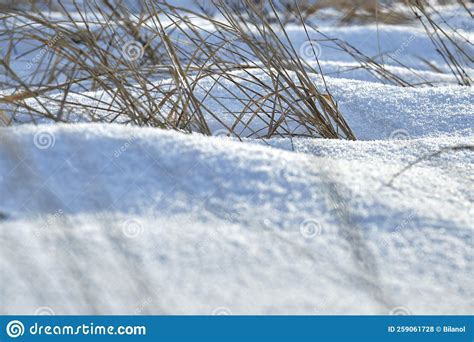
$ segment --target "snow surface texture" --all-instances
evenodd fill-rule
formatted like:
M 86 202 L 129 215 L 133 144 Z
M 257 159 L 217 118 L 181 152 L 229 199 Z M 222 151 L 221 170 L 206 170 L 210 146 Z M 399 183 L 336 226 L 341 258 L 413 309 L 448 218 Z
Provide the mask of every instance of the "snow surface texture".
M 219 307 L 236 314 L 387 313 L 400 306 L 416 314 L 471 313 L 474 298 L 472 259 L 472 188 L 472 153 L 466 151 L 448 152 L 412 167 L 389 184 L 393 176 L 410 162 L 448 146 L 467 145 L 467 138 L 425 139 L 377 142 L 359 142 L 300 140 L 295 147 L 300 153 L 284 150 L 289 141 L 282 140 L 271 142 L 282 149 L 198 135 L 189 136 L 155 129 L 129 128 L 121 126 L 80 124 L 75 126 L 23 127 L 2 130 L 0 162 L 2 210 L 8 216 L 1 224 L 2 313 L 33 313 L 36 308 L 46 306 L 58 313 L 193 313 L 210 314 Z
M 229 138 L 188 135 L 156 129 L 93 124 L 29 126 L 0 129 L 0 314 L 8 314 L 330 314 L 473 314 L 474 292 L 472 203 L 473 150 L 452 147 L 473 146 L 473 89 L 455 85 L 450 75 L 434 73 L 415 56 L 419 54 L 444 71 L 441 59 L 419 27 L 379 25 L 383 52 L 394 52 L 397 58 L 428 80 L 441 80 L 443 85 L 435 87 L 405 88 L 387 85 L 362 70 L 350 70 L 355 64 L 347 55 L 321 44 L 321 62 L 330 90 L 360 142 L 305 139 L 248 140 L 241 142 Z M 378 54 L 375 25 L 326 28 L 328 32 L 360 48 L 371 57 Z M 451 11 L 462 30 L 472 32 L 471 22 Z M 289 30 L 295 42 L 305 36 L 300 26 Z M 410 72 L 392 63 L 393 72 L 409 78 Z M 212 85 L 204 81 L 196 96 L 206 93 Z M 265 75 L 256 75 L 266 82 Z

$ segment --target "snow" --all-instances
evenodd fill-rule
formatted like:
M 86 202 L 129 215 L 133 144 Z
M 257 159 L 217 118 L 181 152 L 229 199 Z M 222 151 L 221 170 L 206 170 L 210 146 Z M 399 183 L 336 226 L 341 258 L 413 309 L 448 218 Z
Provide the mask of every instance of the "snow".
M 474 108 L 474 92 L 471 88 L 452 85 L 433 87 L 407 88 L 373 82 L 327 76 L 326 82 L 341 112 L 359 140 L 389 139 L 401 131 L 405 136 L 414 138 L 432 136 L 453 135 L 464 136 L 473 134 L 472 115 Z M 197 83 L 195 95 L 198 100 L 203 100 L 204 105 L 215 113 L 219 113 L 219 121 L 210 113 L 205 113 L 209 127 L 214 132 L 228 133 L 227 127 L 231 127 L 235 121 L 235 113 L 239 113 L 245 109 L 246 103 L 233 101 L 229 90 L 219 86 L 210 78 L 204 78 Z M 71 95 L 71 103 L 88 104 L 90 108 L 104 107 L 103 103 L 111 100 L 111 96 L 103 92 L 88 92 L 83 95 Z M 266 122 L 257 118 L 249 125 L 243 126 L 250 119 L 251 113 L 243 116 L 243 120 L 236 127 L 235 131 L 242 136 L 254 137 L 266 126 Z M 271 78 L 262 71 L 255 71 L 254 75 L 263 83 L 271 83 Z M 251 82 L 239 82 L 259 94 L 263 89 Z M 82 108 L 75 113 L 77 121 L 83 121 L 83 117 L 87 115 Z M 324 87 L 320 76 L 313 75 L 312 79 L 317 86 Z M 29 104 L 40 112 L 41 107 L 37 100 L 30 99 Z M 230 81 L 222 81 L 234 94 L 238 92 Z M 233 73 L 236 80 L 246 78 L 244 71 Z M 297 130 L 295 122 L 288 123 L 294 132 L 304 133 L 301 127 Z M 50 107 L 59 109 L 60 103 L 51 104 L 45 101 Z M 108 112 L 100 109 L 95 111 L 105 117 Z M 214 97 L 220 98 L 218 102 L 207 95 L 211 90 Z M 266 129 L 259 134 L 265 135 Z M 78 113 L 83 113 L 80 119 Z M 166 113 L 166 108 L 162 111 Z
M 419 54 L 445 71 L 442 60 L 418 25 L 357 25 L 337 27 L 330 23 L 320 29 L 363 49 L 368 55 L 377 55 L 377 29 L 385 52 L 395 54 L 415 72 L 412 77 L 442 82 L 434 87 L 403 88 L 385 83 L 363 70 L 349 70 L 358 64 L 342 52 L 321 43 L 321 66 L 327 74 L 326 83 L 359 141 L 311 139 L 236 139 L 109 124 L 80 123 L 0 128 L 0 314 L 33 314 L 41 309 L 58 314 L 380 314 L 400 312 L 416 314 L 472 314 L 474 305 L 473 234 L 473 129 L 474 95 L 472 88 L 457 85 L 449 74 L 437 74 L 415 57 Z M 472 32 L 469 21 L 449 6 L 443 15 L 466 32 Z M 306 40 L 301 27 L 292 27 L 290 32 L 297 47 Z M 213 85 L 204 78 L 195 92 L 199 100 Z M 391 71 L 408 79 L 410 72 L 385 59 Z M 207 105 L 227 120 L 223 107 L 208 100 Z M 227 98 L 222 104 L 240 111 L 242 104 Z M 226 96 L 224 89 L 212 88 L 214 96 Z M 262 82 L 270 82 L 268 75 L 255 73 Z M 222 128 L 217 122 L 209 122 L 214 132 Z M 312 75 L 315 84 L 322 85 L 319 76 Z M 106 103 L 105 94 L 93 94 Z
M 468 313 L 472 310 L 472 190 L 472 151 L 449 152 L 415 165 L 388 185 L 393 175 L 418 158 L 448 146 L 473 144 L 470 138 L 457 138 L 354 142 L 315 140 L 296 141 L 295 148 L 298 152 L 288 151 L 288 140 L 272 141 L 274 147 L 160 130 L 109 125 L 78 124 L 2 129 L 0 190 L 5 196 L 0 210 L 10 216 L 2 222 L 1 239 L 2 281 L 3 313 L 33 313 L 36 307 L 49 306 L 56 313 L 132 313 L 146 301 L 141 313 L 190 313 L 210 314 L 215 308 L 224 307 L 236 314 L 260 313 L 348 313 L 383 314 L 402 304 L 415 314 Z

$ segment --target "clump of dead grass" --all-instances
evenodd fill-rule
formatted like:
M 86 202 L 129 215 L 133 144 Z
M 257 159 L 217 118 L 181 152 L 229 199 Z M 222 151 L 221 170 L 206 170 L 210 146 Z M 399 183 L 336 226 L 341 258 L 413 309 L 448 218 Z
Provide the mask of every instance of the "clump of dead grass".
M 122 1 L 100 0 L 79 2 L 31 2 L 31 6 L 7 5 L 0 8 L 2 19 L 0 34 L 3 49 L 0 64 L 3 94 L 0 98 L 0 118 L 4 125 L 29 122 L 38 123 L 43 121 L 64 122 L 86 121 L 131 124 L 207 134 L 227 134 L 238 138 L 247 137 L 262 138 L 298 136 L 349 139 L 356 139 L 327 85 L 315 51 L 313 64 L 300 57 L 287 32 L 287 24 L 295 23 L 305 28 L 307 41 L 311 42 L 308 28 L 318 32 L 360 63 L 360 67 L 387 82 L 401 86 L 415 86 L 391 72 L 374 57 L 366 56 L 356 47 L 327 35 L 308 23 L 313 15 L 332 6 L 344 12 L 341 23 L 393 16 L 393 23 L 407 20 L 405 11 L 396 11 L 394 7 L 365 1 L 350 2 L 344 1 L 321 2 L 301 1 L 264 2 L 251 0 L 232 2 L 220 0 L 205 3 L 199 11 L 169 5 L 162 1 L 148 0 L 131 7 Z M 424 25 L 433 42 L 460 83 L 469 86 L 472 82 L 463 66 L 472 59 L 448 30 L 449 26 L 441 26 L 432 19 L 433 10 L 423 3 L 417 1 L 407 3 Z M 18 59 L 27 60 L 19 69 Z M 13 51 L 25 51 L 19 55 Z
M 225 20 L 215 20 L 212 16 L 165 4 L 160 1 L 145 1 L 140 8 L 131 9 L 124 4 L 104 0 L 99 2 L 74 2 L 68 7 L 61 4 L 59 10 L 66 21 L 47 15 L 43 11 L 10 9 L 3 13 L 11 24 L 3 27 L 2 36 L 8 44 L 7 52 L 0 63 L 7 77 L 7 94 L 0 99 L 4 111 L 8 113 L 8 125 L 17 122 L 38 122 L 45 120 L 60 122 L 82 121 L 117 122 L 195 132 L 211 135 L 215 130 L 239 137 L 302 136 L 351 139 L 355 138 L 327 87 L 317 87 L 308 74 L 317 72 L 303 62 L 287 37 L 284 25 L 276 8 L 271 9 L 280 33 L 276 35 L 274 26 L 252 0 L 244 0 L 245 13 L 222 1 L 214 4 Z M 30 69 L 27 78 L 11 66 L 10 53 L 21 45 L 31 45 L 26 54 L 30 62 L 25 66 Z M 230 106 L 228 99 L 232 100 L 239 106 Z M 190 17 L 199 18 L 200 26 Z M 221 89 L 216 96 L 212 90 L 217 88 Z

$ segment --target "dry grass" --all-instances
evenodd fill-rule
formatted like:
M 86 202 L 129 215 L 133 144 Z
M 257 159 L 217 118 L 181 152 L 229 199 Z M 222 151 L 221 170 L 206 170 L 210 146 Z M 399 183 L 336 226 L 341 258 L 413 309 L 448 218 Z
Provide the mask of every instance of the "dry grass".
M 324 9 L 335 9 L 344 14 L 336 17 L 340 25 L 344 25 L 350 23 L 370 23 L 375 21 L 379 21 L 388 24 L 398 24 L 407 22 L 411 20 L 410 16 L 405 12 L 401 10 L 400 4 L 404 4 L 406 0 L 396 0 L 388 2 L 384 1 L 364 0 L 321 0 L 317 1 L 307 0 L 295 1 L 287 0 L 277 1 L 279 10 L 285 14 L 285 21 L 290 22 L 294 21 L 292 13 L 296 12 L 298 7 L 305 18 L 310 19 L 319 15 Z M 325 12 L 321 15 L 327 16 L 329 12 Z
M 460 85 L 470 86 L 473 81 L 465 69 L 465 66 L 474 64 L 474 56 L 468 52 L 466 46 L 474 46 L 471 42 L 454 28 L 450 26 L 448 22 L 443 17 L 443 15 L 427 2 L 420 0 L 411 0 L 410 5 L 411 9 L 416 17 L 423 26 L 427 34 L 446 64 Z M 463 1 L 458 1 L 472 18 L 473 14 L 469 10 L 467 6 Z M 436 14 L 441 19 L 443 26 L 432 18 L 432 14 Z
M 74 18 L 70 8 L 60 5 L 62 14 L 68 18 L 67 23 L 44 15 L 42 11 L 27 11 L 11 8 L 3 14 L 16 22 L 15 26 L 3 28 L 2 36 L 9 45 L 1 64 L 8 79 L 9 94 L 0 99 L 9 118 L 7 124 L 18 122 L 37 122 L 45 119 L 59 122 L 86 121 L 117 122 L 212 134 L 209 122 L 237 137 L 307 136 L 312 137 L 355 139 L 327 87 L 318 89 L 308 74 L 317 72 L 302 61 L 286 35 L 285 27 L 276 8 L 271 8 L 280 33 L 274 33 L 274 26 L 252 1 L 245 1 L 245 14 L 224 2 L 216 3 L 216 7 L 227 20 L 217 21 L 212 17 L 169 6 L 157 1 L 146 1 L 137 12 L 123 5 L 113 5 L 107 0 L 97 3 L 85 2 L 82 8 L 73 1 Z M 36 63 L 30 63 L 31 72 L 27 79 L 19 75 L 10 65 L 9 54 L 20 44 L 33 44 L 27 55 Z M 240 105 L 240 109 L 230 108 L 227 99 L 231 99 Z M 189 17 L 199 17 L 203 24 L 199 27 Z M 256 71 L 268 78 L 269 82 L 255 76 Z M 210 90 L 220 88 L 218 97 Z M 216 106 L 222 110 L 219 114 L 215 110 Z
M 8 47 L 1 52 L 0 69 L 5 76 L 2 85 L 6 90 L 0 100 L 0 121 L 7 125 L 28 122 L 37 123 L 42 121 L 67 122 L 83 121 L 119 123 L 165 128 L 210 135 L 218 131 L 232 136 L 261 138 L 302 136 L 341 139 L 355 139 L 326 83 L 317 59 L 315 68 L 302 59 L 288 37 L 286 27 L 287 23 L 298 23 L 306 29 L 308 19 L 322 9 L 332 6 L 344 11 L 343 22 L 393 16 L 393 23 L 408 20 L 391 6 L 374 5 L 370 1 L 294 2 L 290 1 L 270 2 L 243 0 L 239 3 L 215 0 L 209 13 L 173 7 L 156 0 L 142 1 L 137 8 L 130 8 L 120 1 L 98 0 L 78 3 L 73 1 L 64 6 L 62 2 L 25 2 L 0 6 L 3 24 L 0 28 L 1 45 Z M 418 3 L 409 4 L 434 31 L 427 30 L 461 84 L 470 85 L 471 81 L 462 66 L 468 56 L 459 44 L 454 46 L 460 50 L 452 54 L 454 40 L 451 34 L 431 20 L 427 8 Z M 384 66 L 346 42 L 334 40 L 337 45 L 353 57 L 365 69 L 382 79 L 399 86 L 413 86 L 388 70 Z M 26 66 L 28 73 L 27 78 L 12 66 L 11 54 L 20 47 L 25 53 L 19 57 L 30 61 Z M 313 74 L 320 74 L 323 86 L 316 86 Z M 48 15 L 48 10 L 61 11 L 62 17 Z M 215 14 L 220 14 L 225 20 L 215 20 Z

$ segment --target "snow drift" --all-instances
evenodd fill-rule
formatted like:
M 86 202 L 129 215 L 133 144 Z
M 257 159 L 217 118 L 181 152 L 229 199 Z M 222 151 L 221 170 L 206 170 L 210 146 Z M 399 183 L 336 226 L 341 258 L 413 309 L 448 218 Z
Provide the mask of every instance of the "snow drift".
M 417 164 L 390 182 L 395 174 L 418 158 L 447 147 L 468 144 L 470 139 L 460 138 L 401 140 L 378 142 L 352 142 L 302 139 L 293 144 L 297 152 L 284 150 L 291 145 L 285 140 L 273 141 L 273 147 L 159 130 L 118 126 L 81 124 L 2 129 L 0 157 L 2 205 L 1 238 L 2 313 L 33 313 L 37 308 L 46 306 L 58 314 L 87 313 L 192 313 L 207 314 L 224 309 L 236 314 L 261 313 L 349 313 L 386 314 L 400 306 L 414 314 L 469 313 L 472 307 L 472 241 L 471 208 L 472 154 L 468 151 L 447 152 Z
M 335 22 L 322 20 L 320 29 L 354 45 L 381 63 L 378 52 L 383 51 L 386 70 L 415 84 L 432 82 L 434 86 L 402 87 L 386 84 L 328 41 L 311 31 L 311 38 L 321 43 L 319 61 L 329 89 L 358 141 L 311 139 L 233 139 L 111 124 L 23 125 L 0 129 L 0 314 L 439 314 L 471 314 L 474 305 L 473 234 L 473 131 L 474 95 L 472 88 L 459 86 L 420 25 L 365 25 L 335 26 Z M 229 82 L 227 91 L 205 76 L 196 85 L 194 93 L 220 120 L 209 119 L 210 130 L 216 134 L 235 119 L 229 113 L 242 111 L 246 104 L 236 99 L 240 88 Z M 115 113 L 98 110 L 109 107 L 114 92 L 92 92 L 68 95 L 69 105 L 84 104 L 115 118 Z M 25 39 L 9 51 L 9 58 L 18 74 L 27 73 L 29 42 Z M 472 19 L 454 7 L 446 7 L 443 13 L 467 37 L 472 37 Z M 50 103 L 40 95 L 24 101 L 39 113 L 45 108 L 61 113 L 61 101 Z M 289 37 L 296 48 L 309 40 L 301 26 L 289 25 Z M 243 138 L 260 129 L 256 118 L 250 126 L 237 127 Z M 270 76 L 257 68 L 250 71 L 262 84 L 273 82 Z M 241 84 L 259 95 L 259 88 L 245 81 L 241 70 L 229 73 L 239 77 Z M 67 120 L 84 122 L 86 116 L 77 108 Z M 311 81 L 322 88 L 321 76 L 310 74 Z M 314 55 L 300 57 L 314 63 Z M 404 67 L 387 57 L 396 57 Z M 213 102 L 208 93 L 221 100 Z

